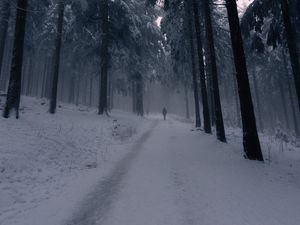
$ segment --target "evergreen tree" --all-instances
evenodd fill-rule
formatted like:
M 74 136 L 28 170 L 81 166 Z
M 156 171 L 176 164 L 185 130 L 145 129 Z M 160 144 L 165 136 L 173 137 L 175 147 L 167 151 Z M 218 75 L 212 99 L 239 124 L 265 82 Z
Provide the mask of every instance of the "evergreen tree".
M 1 72 L 3 63 L 3 59 L 5 46 L 6 37 L 7 35 L 8 25 L 10 14 L 10 2 L 5 0 L 0 3 L 0 82 L 1 80 Z
M 52 84 L 51 95 L 49 112 L 53 115 L 56 111 L 57 101 L 57 97 L 58 81 L 60 65 L 61 51 L 62 39 L 63 25 L 64 17 L 65 5 L 64 0 L 58 0 L 58 13 L 57 28 L 55 40 L 55 48 L 53 57 L 54 61 L 53 69 L 54 67 Z
M 19 119 L 19 110 L 21 90 L 22 71 L 23 59 L 24 44 L 25 32 L 26 19 L 27 9 L 27 0 L 18 0 L 17 5 L 17 10 L 15 30 L 14 36 L 13 53 L 8 90 L 6 103 L 3 112 L 3 117 L 8 118 L 11 110 L 13 107 L 16 111 L 16 118 Z
M 213 34 L 212 23 L 211 14 L 210 3 L 208 0 L 204 2 L 205 26 L 206 30 L 206 38 L 208 42 L 209 48 L 210 61 L 211 65 L 210 67 L 211 69 L 212 83 L 213 89 L 212 87 L 213 101 L 214 106 L 213 108 L 215 111 L 215 120 L 217 137 L 220 141 L 225 142 L 226 142 L 225 132 L 223 118 L 221 104 L 220 98 L 219 89 L 218 75 L 216 58 L 215 51 L 214 37 Z
M 242 37 L 237 9 L 236 0 L 226 0 L 226 5 L 232 42 L 232 46 L 236 71 L 236 75 L 238 86 L 240 102 L 243 130 L 243 139 L 244 151 L 247 158 L 252 160 L 256 160 L 263 161 L 263 157 L 257 132 L 256 122 L 254 112 L 251 94 L 247 69 Z

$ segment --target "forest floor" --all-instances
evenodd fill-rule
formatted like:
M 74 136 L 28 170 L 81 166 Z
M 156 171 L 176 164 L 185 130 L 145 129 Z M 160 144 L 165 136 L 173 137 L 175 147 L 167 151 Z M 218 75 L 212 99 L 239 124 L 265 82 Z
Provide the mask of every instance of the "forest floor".
M 0 138 L 0 225 L 7 225 L 138 225 L 286 225 L 299 225 L 300 215 L 300 149 L 269 142 L 263 137 L 264 156 L 268 159 L 265 163 L 247 160 L 242 157 L 242 149 L 235 130 L 228 132 L 228 144 L 219 143 L 214 137 L 192 129 L 192 124 L 173 116 L 166 121 L 154 116 L 143 119 L 122 112 L 114 112 L 110 118 L 97 116 L 94 110 L 89 111 L 84 108 L 63 105 L 55 116 L 46 114 L 47 106 L 38 101 L 26 99 L 24 113 L 19 121 L 1 119 Z

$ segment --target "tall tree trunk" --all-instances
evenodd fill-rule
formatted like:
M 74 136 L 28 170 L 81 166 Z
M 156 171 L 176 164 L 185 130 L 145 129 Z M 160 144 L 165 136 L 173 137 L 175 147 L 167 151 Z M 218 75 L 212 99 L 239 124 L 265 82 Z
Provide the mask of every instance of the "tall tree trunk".
M 235 101 L 236 115 L 237 127 L 241 127 L 241 119 L 240 108 L 239 103 L 238 90 L 236 78 L 235 78 L 233 74 L 232 79 L 233 77 L 233 81 L 234 97 Z
M 0 82 L 1 80 L 1 73 L 3 64 L 3 60 L 4 54 L 6 37 L 7 35 L 8 25 L 10 14 L 10 1 L 6 0 L 5 0 L 1 2 L 0 15 Z
M 21 90 L 22 71 L 24 43 L 25 31 L 27 8 L 27 0 L 18 0 L 17 5 L 17 11 L 14 38 L 13 54 L 11 68 L 9 84 L 6 103 L 3 113 L 3 118 L 8 118 L 12 108 L 15 108 L 16 112 L 16 118 L 19 119 L 19 109 Z
M 262 132 L 264 128 L 263 125 L 261 110 L 261 107 L 259 95 L 259 91 L 257 86 L 256 71 L 256 65 L 254 64 L 253 68 L 253 72 L 252 76 L 253 82 L 254 91 L 256 102 L 258 118 L 259 126 L 261 130 Z
M 293 73 L 296 91 L 297 95 L 298 103 L 299 111 L 300 109 L 300 72 L 299 61 L 299 57 L 297 49 L 297 45 L 296 38 L 294 34 L 290 17 L 290 13 L 288 0 L 280 0 L 281 2 L 282 15 L 286 33 L 288 50 L 289 50 L 291 64 Z
M 186 10 L 186 14 L 188 22 L 188 30 L 190 46 L 192 72 L 193 84 L 195 107 L 195 119 L 196 125 L 195 123 L 196 128 L 202 127 L 201 126 L 200 110 L 199 105 L 199 93 L 198 88 L 197 75 L 196 62 L 194 50 L 194 34 L 192 22 L 192 16 L 189 11 L 189 10 L 187 9 L 191 7 L 187 7 L 189 3 L 187 1 L 185 4 Z M 188 1 L 190 0 L 185 0 Z
M 300 135 L 300 133 L 298 123 L 298 119 L 296 111 L 297 110 L 296 107 L 294 100 L 293 94 L 292 92 L 291 81 L 287 65 L 286 55 L 283 49 L 282 53 L 283 61 L 283 66 L 287 81 L 288 88 L 288 92 L 291 105 L 292 114 L 294 123 L 294 127 L 296 136 L 299 137 Z
M 216 59 L 214 44 L 214 40 L 213 33 L 211 16 L 210 1 L 207 0 L 203 2 L 205 7 L 204 9 L 205 19 L 206 37 L 208 42 L 209 48 L 208 47 L 210 57 L 211 67 L 212 84 L 213 90 L 212 89 L 214 107 L 213 107 L 215 111 L 215 118 L 216 130 L 217 138 L 222 142 L 226 142 L 225 132 L 223 118 L 221 104 L 219 91 L 218 76 L 217 66 Z
M 201 92 L 203 108 L 203 112 L 204 128 L 205 133 L 211 133 L 211 125 L 209 111 L 207 93 L 206 83 L 204 66 L 203 55 L 203 47 L 201 38 L 201 34 L 199 17 L 199 13 L 197 0 L 192 0 L 191 10 L 192 9 L 193 10 L 194 20 L 195 29 L 197 44 L 197 49 L 199 65 L 200 78 Z
M 131 82 L 132 88 L 132 111 L 134 114 L 137 113 L 136 106 L 136 83 L 134 79 L 133 78 Z
M 184 87 L 184 94 L 185 104 L 186 118 L 189 119 L 190 119 L 189 103 L 188 92 L 188 87 L 187 82 L 185 82 Z
M 290 125 L 289 118 L 287 110 L 287 106 L 285 96 L 283 84 L 281 81 L 282 80 L 277 79 L 278 84 L 279 88 L 280 96 L 281 100 L 281 104 L 283 108 L 284 116 L 284 118 L 286 122 L 286 126 L 288 130 L 290 129 Z
M 226 5 L 228 16 L 234 59 L 236 71 L 236 75 L 238 86 L 239 95 L 242 120 L 243 128 L 243 141 L 244 151 L 247 158 L 252 160 L 256 160 L 263 161 L 263 158 L 257 131 L 256 123 L 251 94 L 248 75 L 241 32 L 238 15 L 237 8 L 236 0 L 226 0 Z
M 91 74 L 90 80 L 89 95 L 89 106 L 91 107 L 92 106 L 92 102 L 93 90 L 93 77 Z
M 108 31 L 109 27 L 108 14 L 108 0 L 101 0 L 101 10 L 102 14 L 101 19 L 101 33 L 102 31 L 101 38 L 102 36 L 101 43 L 101 48 L 100 52 L 101 62 L 101 66 L 100 95 L 99 101 L 98 114 L 102 114 L 107 111 L 107 98 L 108 92 L 107 94 L 108 84 Z
M 52 86 L 50 103 L 50 107 L 49 111 L 52 115 L 56 112 L 57 98 L 58 82 L 60 65 L 61 48 L 62 42 L 63 20 L 64 22 L 64 11 L 65 7 L 64 0 L 59 0 L 58 8 L 58 12 L 57 31 L 55 41 L 55 48 L 53 57 L 54 59 L 53 70 L 54 68 L 53 75 Z
M 137 115 L 142 116 L 144 115 L 143 102 L 143 82 L 142 77 L 139 73 L 136 80 L 136 95 L 137 93 L 136 98 L 137 96 L 136 103 L 137 111 Z
M 69 93 L 68 102 L 70 103 L 74 103 L 75 93 L 75 77 L 73 74 L 71 77 L 70 86 Z
M 81 89 L 80 90 L 81 84 L 81 77 L 82 65 L 80 64 L 77 68 L 77 70 L 75 71 L 77 79 L 77 84 L 76 97 L 76 101 L 75 103 L 77 107 L 79 104 L 80 93 Z
M 21 95 L 25 95 L 26 91 L 26 83 L 28 71 L 28 64 L 29 60 L 28 57 L 24 59 L 25 61 L 22 72 L 23 76 L 22 74 L 21 90 Z
M 45 93 L 47 83 L 48 71 L 49 61 L 49 57 L 47 56 L 46 55 L 45 60 L 43 74 L 42 89 L 41 94 L 41 98 L 44 98 L 46 96 Z

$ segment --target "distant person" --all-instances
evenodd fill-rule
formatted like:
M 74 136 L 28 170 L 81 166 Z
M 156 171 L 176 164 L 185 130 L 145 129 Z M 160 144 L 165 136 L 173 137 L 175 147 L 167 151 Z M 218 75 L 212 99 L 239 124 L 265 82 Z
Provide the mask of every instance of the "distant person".
M 166 119 L 167 111 L 165 107 L 164 107 L 162 111 L 162 112 L 164 119 L 165 121 Z

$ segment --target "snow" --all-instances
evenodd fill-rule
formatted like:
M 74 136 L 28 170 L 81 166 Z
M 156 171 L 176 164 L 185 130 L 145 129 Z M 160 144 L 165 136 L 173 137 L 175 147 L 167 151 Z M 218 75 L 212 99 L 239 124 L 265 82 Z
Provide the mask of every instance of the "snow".
M 291 181 L 292 177 L 283 171 L 258 162 L 253 162 L 242 159 L 239 145 L 218 143 L 215 138 L 207 135 L 201 135 L 197 132 L 190 132 L 190 125 L 174 121 L 160 124 L 152 133 L 153 134 L 145 144 L 140 156 L 129 171 L 116 202 L 106 217 L 106 221 L 99 223 L 108 225 L 127 224 L 133 225 L 138 224 L 170 224 L 233 225 L 257 225 L 298 224 L 300 217 L 299 213 L 300 193 L 299 186 Z
M 62 104 L 56 115 L 47 114 L 48 106 L 46 101 L 29 98 L 23 98 L 22 102 L 24 106 L 19 121 L 12 118 L 8 120 L 0 117 L 0 224 L 20 224 L 25 225 L 24 218 L 27 217 L 37 222 L 27 224 L 45 224 L 43 216 L 49 209 L 49 205 L 53 204 L 54 212 L 65 216 L 66 212 L 61 208 L 68 208 L 88 191 L 115 163 L 126 154 L 131 144 L 148 125 L 147 121 L 139 118 L 126 113 L 114 112 L 111 118 L 98 116 L 95 109 L 90 109 Z M 40 213 L 29 215 L 36 210 Z M 63 219 L 56 215 L 56 220 Z M 57 205 L 62 206 L 57 209 Z M 45 208 L 44 212 L 40 208 Z
M 228 144 L 218 142 L 214 136 L 205 134 L 201 131 L 195 131 L 191 122 L 173 115 L 164 122 L 159 114 L 153 115 L 143 119 L 120 111 L 113 112 L 111 117 L 97 116 L 95 110 L 63 104 L 55 116 L 47 114 L 47 104 L 41 105 L 41 101 L 28 98 L 23 100 L 25 107 L 20 121 L 0 119 L 0 225 L 88 225 L 92 224 L 117 225 L 168 225 L 197 224 L 206 225 L 299 225 L 300 193 L 300 150 L 295 143 L 285 142 L 278 137 L 260 135 L 266 163 L 244 160 L 241 142 L 241 130 L 227 128 Z

